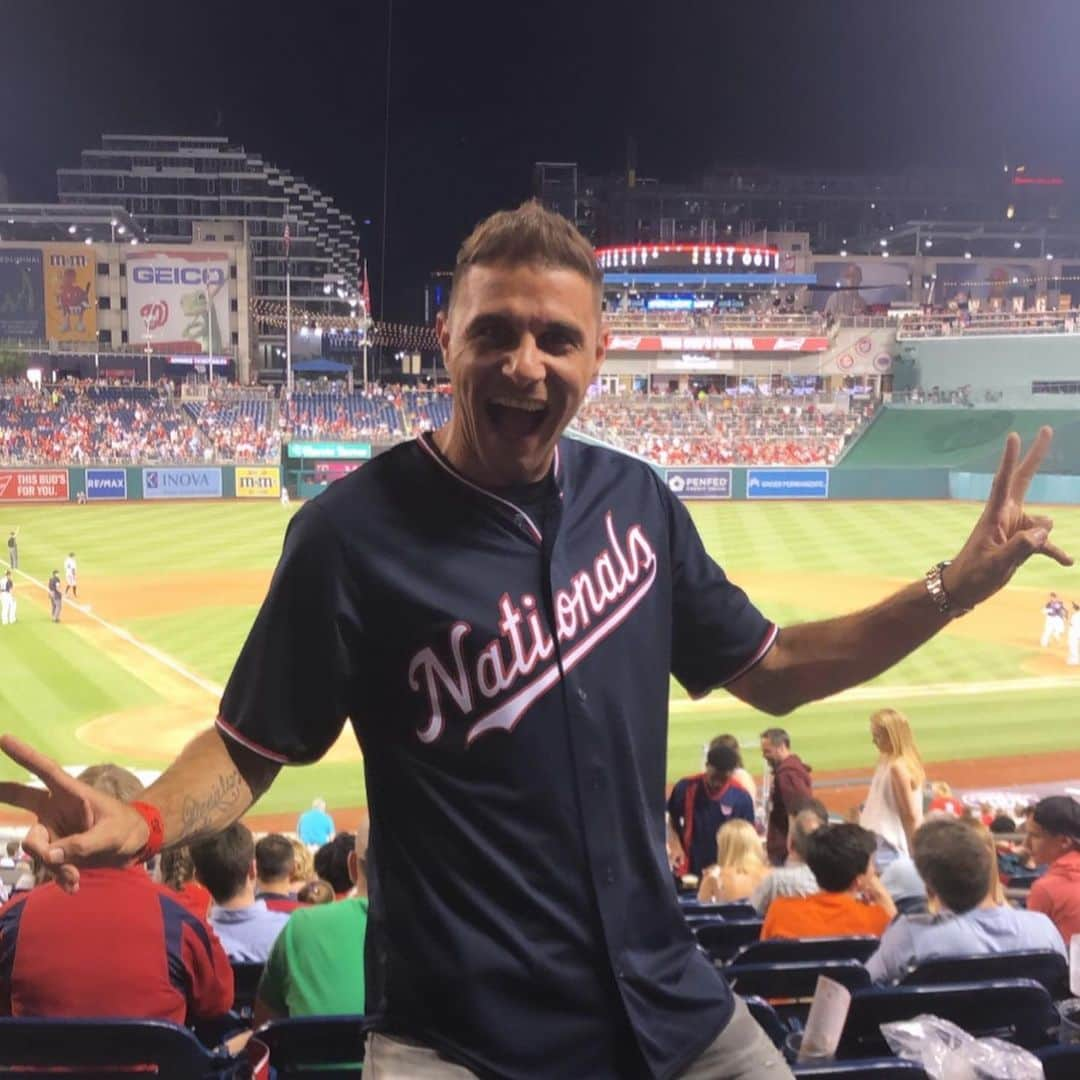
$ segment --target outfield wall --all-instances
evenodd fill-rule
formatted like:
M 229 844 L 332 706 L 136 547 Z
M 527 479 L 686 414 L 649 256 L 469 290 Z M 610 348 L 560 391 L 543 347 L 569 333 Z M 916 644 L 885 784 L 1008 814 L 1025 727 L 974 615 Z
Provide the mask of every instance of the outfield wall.
M 159 466 L 22 467 L 0 468 L 0 503 L 88 502 L 205 500 L 210 499 L 276 499 L 280 497 L 282 479 L 280 467 L 263 465 Z

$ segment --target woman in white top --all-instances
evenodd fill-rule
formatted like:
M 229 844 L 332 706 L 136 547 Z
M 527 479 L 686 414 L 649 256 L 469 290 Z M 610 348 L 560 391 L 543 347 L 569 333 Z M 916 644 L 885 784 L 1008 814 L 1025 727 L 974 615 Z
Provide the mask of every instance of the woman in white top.
M 733 902 L 747 899 L 770 872 L 770 866 L 765 856 L 763 845 L 753 826 L 743 819 L 734 819 L 725 823 L 717 832 L 717 863 L 703 873 L 697 899 L 702 902 Z
M 868 795 L 860 816 L 860 824 L 878 835 L 878 847 L 876 861 L 879 871 L 899 855 L 909 856 L 911 840 L 923 817 L 922 800 L 925 772 L 908 720 L 901 712 L 887 708 L 873 714 L 870 721 L 871 735 L 879 756 Z

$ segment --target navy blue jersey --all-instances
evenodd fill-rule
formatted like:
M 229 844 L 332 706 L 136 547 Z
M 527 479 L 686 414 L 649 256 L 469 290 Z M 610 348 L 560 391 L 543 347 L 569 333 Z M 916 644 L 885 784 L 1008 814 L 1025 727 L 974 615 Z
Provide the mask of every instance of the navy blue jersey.
M 647 465 L 613 452 L 561 440 L 542 532 L 526 512 L 458 475 L 427 437 L 401 445 L 330 487 L 294 517 L 274 579 L 222 698 L 219 725 L 229 736 L 277 762 L 311 762 L 326 752 L 350 717 L 364 752 L 372 871 L 369 931 L 380 962 L 385 1030 L 429 1044 L 480 1075 L 512 1078 L 672 1076 L 701 1053 L 728 1021 L 733 1003 L 725 982 L 696 947 L 677 906 L 665 852 L 665 770 L 670 671 L 696 696 L 736 678 L 766 654 L 777 632 L 706 553 L 687 513 Z
M 668 801 L 668 813 L 675 831 L 679 837 L 689 862 L 688 872 L 697 875 L 717 861 L 717 831 L 727 822 L 734 819 L 742 819 L 754 825 L 755 818 L 753 798 L 731 779 L 715 793 L 708 792 L 702 776 L 681 779 L 674 786 Z

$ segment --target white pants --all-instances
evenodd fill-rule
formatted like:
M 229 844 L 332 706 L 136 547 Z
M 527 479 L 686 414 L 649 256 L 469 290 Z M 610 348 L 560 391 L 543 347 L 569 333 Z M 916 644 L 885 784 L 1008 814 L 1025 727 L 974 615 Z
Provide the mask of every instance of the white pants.
M 1055 641 L 1059 641 L 1064 634 L 1065 630 L 1065 620 L 1059 616 L 1047 616 L 1044 621 L 1044 626 L 1040 644 L 1044 648 L 1050 644 L 1051 640 Z
M 1067 663 L 1070 665 L 1080 665 L 1080 632 L 1070 629 L 1068 637 L 1068 656 Z
M 6 625 L 15 623 L 16 619 L 16 602 L 14 596 L 10 593 L 4 592 L 0 594 L 0 624 Z

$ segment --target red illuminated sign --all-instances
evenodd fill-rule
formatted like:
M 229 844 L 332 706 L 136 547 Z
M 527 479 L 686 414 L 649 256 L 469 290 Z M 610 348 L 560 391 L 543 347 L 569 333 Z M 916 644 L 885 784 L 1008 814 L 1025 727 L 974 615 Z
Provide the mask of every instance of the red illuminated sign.
M 1012 182 L 1014 186 L 1063 186 L 1065 182 L 1062 177 L 1030 177 L 1018 174 L 1014 176 Z

